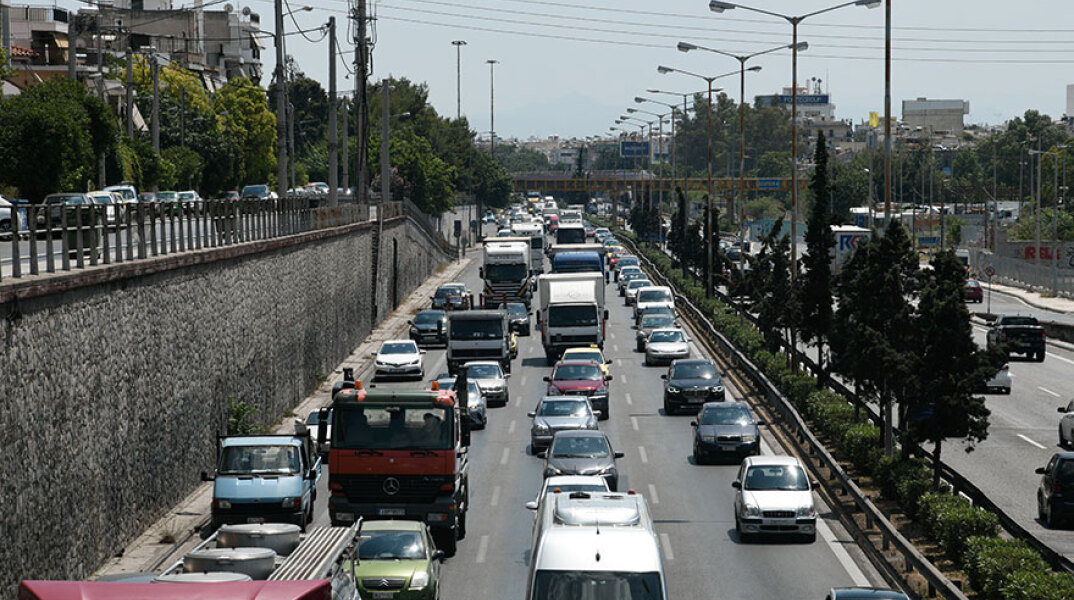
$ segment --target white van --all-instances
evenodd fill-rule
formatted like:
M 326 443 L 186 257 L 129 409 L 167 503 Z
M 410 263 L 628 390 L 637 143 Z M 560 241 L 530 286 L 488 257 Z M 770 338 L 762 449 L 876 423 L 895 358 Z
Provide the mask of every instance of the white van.
M 635 494 L 573 492 L 569 494 L 560 493 L 545 501 L 535 527 L 535 542 L 531 557 L 526 600 L 550 600 L 556 598 L 626 598 L 632 600 L 664 600 L 667 596 L 660 546 L 644 498 Z

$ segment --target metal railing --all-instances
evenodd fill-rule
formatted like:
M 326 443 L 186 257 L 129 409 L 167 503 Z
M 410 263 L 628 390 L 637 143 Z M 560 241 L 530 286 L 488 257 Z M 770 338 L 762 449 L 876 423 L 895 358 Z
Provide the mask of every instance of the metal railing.
M 972 248 L 970 252 L 970 267 L 978 277 L 985 277 L 986 268 L 991 265 L 995 273 L 991 279 L 995 282 L 1038 292 L 1051 293 L 1058 282 L 1058 297 L 1074 298 L 1074 271 L 1061 263 L 1057 270 L 1051 259 L 1043 259 L 1038 263 L 1012 257 L 998 255 L 980 248 Z
M 104 205 L 94 204 L 39 204 L 13 207 L 7 239 L 0 240 L 0 281 L 47 273 L 63 272 L 104 264 L 114 264 L 271 239 L 370 220 L 370 207 L 343 200 L 337 207 L 326 207 L 327 199 L 316 196 L 289 196 L 276 199 L 210 200 L 168 203 L 152 202 Z M 387 203 L 380 212 L 387 218 L 404 214 L 399 203 Z

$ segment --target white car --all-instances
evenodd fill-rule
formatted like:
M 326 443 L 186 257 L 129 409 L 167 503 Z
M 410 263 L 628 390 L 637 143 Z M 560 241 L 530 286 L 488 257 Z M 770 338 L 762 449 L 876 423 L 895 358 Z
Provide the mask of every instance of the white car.
M 817 516 L 812 491 L 815 485 L 808 477 L 805 469 L 797 458 L 789 456 L 752 456 L 744 459 L 732 485 L 735 489 L 734 506 L 734 518 L 739 540 L 745 542 L 760 534 L 799 535 L 809 542 L 815 541 Z
M 536 511 L 547 495 L 556 491 L 567 494 L 578 492 L 586 492 L 593 493 L 610 492 L 605 478 L 595 475 L 582 476 L 577 475 L 555 476 L 545 478 L 535 500 L 525 503 L 527 509 Z
M 640 314 L 647 308 L 653 306 L 666 306 L 674 309 L 674 297 L 670 288 L 665 286 L 652 286 L 638 289 L 636 299 L 634 305 L 634 317 L 636 321 Z
M 1059 407 L 1057 411 L 1063 415 L 1059 423 L 1059 445 L 1064 448 L 1071 448 L 1074 444 L 1074 399 L 1065 407 Z
M 665 363 L 670 364 L 673 360 L 686 358 L 690 357 L 689 340 L 681 328 L 658 328 L 651 331 L 647 339 L 645 351 L 645 362 L 646 366 Z
M 628 282 L 624 289 L 625 302 L 627 306 L 635 303 L 637 295 L 639 289 L 647 287 L 652 287 L 652 282 L 647 279 L 635 279 Z
M 986 392 L 996 391 L 1001 394 L 1010 394 L 1012 387 L 1012 378 L 1008 363 L 1003 363 L 999 368 L 996 374 L 985 383 Z
M 178 194 L 178 200 L 184 203 L 199 202 L 203 201 L 197 191 L 191 190 L 181 191 Z
M 413 340 L 405 339 L 384 341 L 377 353 L 375 360 L 375 375 L 378 379 L 386 377 L 410 377 L 423 380 L 425 374 L 423 364 L 423 357 L 426 351 L 419 348 Z
M 474 380 L 468 380 L 467 391 L 467 408 L 470 418 L 472 426 L 479 429 L 485 429 L 487 425 L 487 400 L 480 388 Z M 446 372 L 437 377 L 436 382 L 440 389 L 454 390 L 457 380 L 456 376 L 452 376 Z
M 108 225 L 115 225 L 120 218 L 120 213 L 122 206 L 121 197 L 117 193 L 106 191 L 94 191 L 86 194 L 95 204 L 103 207 L 105 219 Z
M 509 374 L 504 373 L 499 362 L 495 361 L 472 361 L 464 364 L 469 380 L 477 383 L 489 404 L 495 402 L 502 406 L 506 405 L 509 401 L 509 392 L 507 381 Z

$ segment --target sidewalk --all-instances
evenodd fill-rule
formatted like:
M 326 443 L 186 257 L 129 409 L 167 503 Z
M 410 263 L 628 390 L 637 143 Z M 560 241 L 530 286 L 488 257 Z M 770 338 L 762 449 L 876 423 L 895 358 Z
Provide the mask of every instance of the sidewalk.
M 1036 308 L 1043 310 L 1060 313 L 1074 313 L 1074 299 L 1046 297 L 1037 292 L 1015 287 L 994 283 L 990 284 L 982 280 L 982 284 L 986 289 L 991 285 L 993 291 L 1017 298 Z
M 135 539 L 118 555 L 110 559 L 95 572 L 91 579 L 109 575 L 144 572 L 159 572 L 177 557 L 200 541 L 199 529 L 209 519 L 213 485 L 210 481 L 200 485 L 181 502 Z M 424 308 L 437 287 L 447 282 L 456 280 L 478 255 L 479 248 L 471 248 L 461 261 L 446 263 L 440 271 L 432 275 L 404 300 L 333 372 L 324 382 L 288 414 L 283 416 L 273 433 L 293 433 L 295 419 L 329 403 L 333 384 L 342 380 L 343 368 L 353 368 L 357 379 L 371 365 L 373 356 L 384 340 L 407 337 L 408 321 L 417 310 Z

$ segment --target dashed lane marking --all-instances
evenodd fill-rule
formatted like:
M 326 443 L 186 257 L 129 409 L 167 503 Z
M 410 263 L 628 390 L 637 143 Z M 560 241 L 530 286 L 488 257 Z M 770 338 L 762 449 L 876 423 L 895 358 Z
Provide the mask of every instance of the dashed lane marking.
M 475 559 L 475 563 L 484 563 L 487 553 L 488 548 L 489 536 L 484 534 L 480 539 L 479 546 Z
M 631 394 L 629 393 L 625 393 L 624 397 L 628 405 L 632 405 L 633 404 Z
M 1038 385 L 1038 389 L 1054 397 L 1061 397 L 1061 395 L 1044 387 Z
M 525 387 L 527 383 L 527 375 L 523 374 L 520 379 L 521 387 Z
M 662 549 L 667 560 L 674 560 L 674 553 L 670 544 L 670 539 L 667 533 L 661 533 L 660 536 Z
M 659 496 L 656 488 L 654 484 L 649 484 L 648 486 L 650 501 L 653 504 L 659 504 L 660 500 L 659 501 Z
M 638 449 L 640 457 L 642 462 L 647 464 L 648 463 L 648 459 L 646 451 L 644 447 L 645 446 L 639 446 Z
M 511 420 L 509 425 L 508 432 L 509 434 L 513 434 L 515 432 L 517 423 L 516 424 L 516 420 Z
M 490 503 L 494 507 L 498 505 L 501 492 L 501 486 L 498 485 L 494 487 Z
M 1017 434 L 1017 436 L 1025 441 L 1030 444 L 1040 449 L 1046 449 L 1046 447 L 1040 444 L 1026 436 L 1022 434 Z
M 1074 360 L 1068 359 L 1064 357 L 1055 354 L 1049 353 L 1047 353 L 1047 356 L 1051 357 L 1058 360 L 1065 362 L 1069 364 L 1074 365 Z
M 634 431 L 639 431 L 639 424 L 637 418 L 631 415 L 630 419 L 631 425 Z
M 502 453 L 500 463 L 502 465 L 506 465 L 509 459 L 510 453 L 510 448 L 505 447 Z

